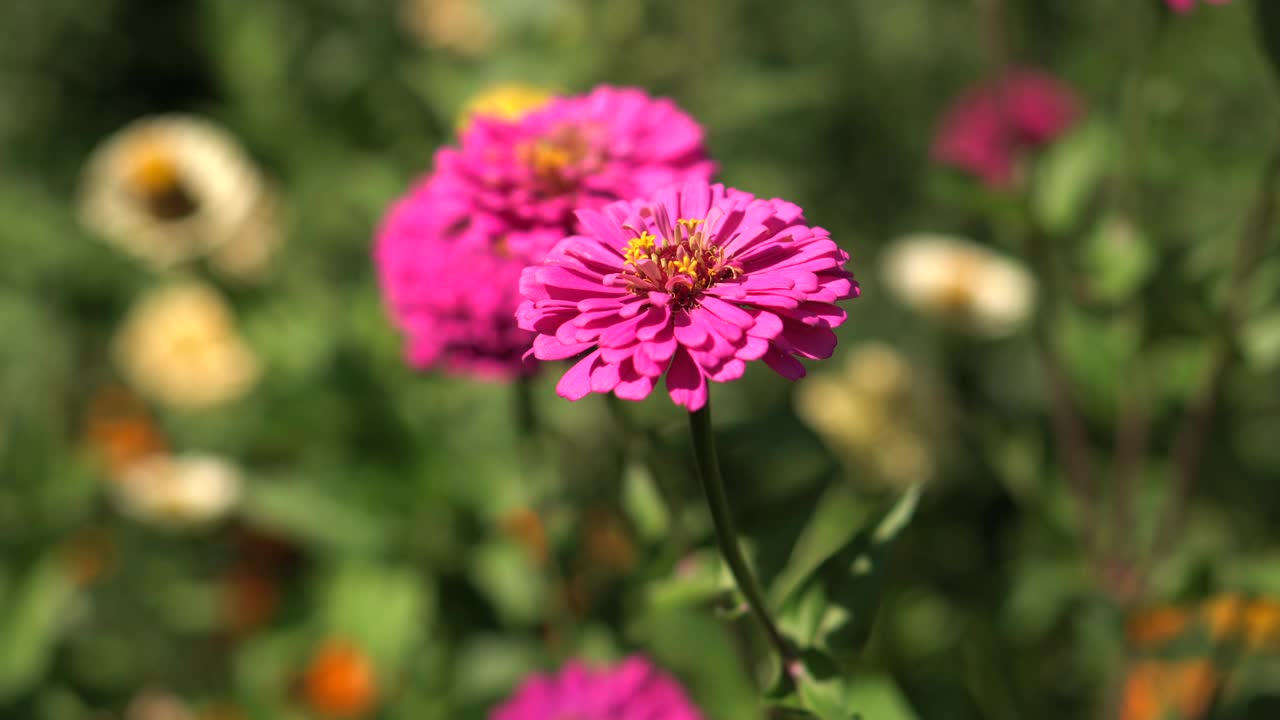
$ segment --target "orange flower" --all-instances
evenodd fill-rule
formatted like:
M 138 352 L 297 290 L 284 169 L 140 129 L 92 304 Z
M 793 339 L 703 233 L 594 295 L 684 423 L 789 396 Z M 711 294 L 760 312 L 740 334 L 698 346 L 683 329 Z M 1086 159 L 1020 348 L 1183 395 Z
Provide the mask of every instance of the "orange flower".
M 536 512 L 527 508 L 518 508 L 505 514 L 501 520 L 501 526 L 504 533 L 523 547 L 527 552 L 531 560 L 538 564 L 544 564 L 547 560 L 549 552 L 545 526 L 540 517 Z
M 1235 594 L 1223 594 L 1207 600 L 1201 607 L 1201 615 L 1208 629 L 1210 637 L 1214 643 L 1230 642 L 1241 630 L 1248 602 L 1242 596 Z
M 585 522 L 586 548 L 588 558 L 592 564 L 623 576 L 632 570 L 636 561 L 636 549 L 622 520 L 617 514 L 606 508 L 597 508 L 588 513 Z
M 1280 645 L 1280 602 L 1268 599 L 1259 599 L 1249 604 L 1245 611 L 1241 622 L 1245 645 L 1251 649 L 1274 648 Z
M 1186 629 L 1191 618 L 1191 612 L 1185 608 L 1174 606 L 1156 606 L 1135 614 L 1127 623 L 1126 634 L 1130 644 L 1136 648 L 1146 648 L 1163 645 L 1178 637 Z
M 87 442 L 110 478 L 117 478 L 129 467 L 138 461 L 152 455 L 164 453 L 168 448 L 165 439 L 142 400 L 121 385 L 109 385 L 96 392 L 90 401 L 87 413 Z
M 371 661 L 357 646 L 342 640 L 330 640 L 323 645 L 313 657 L 303 677 L 303 688 L 306 701 L 310 708 L 322 717 L 345 718 L 360 717 L 372 711 L 376 705 L 378 691 L 375 671 Z
M 1163 720 L 1171 715 L 1187 720 L 1201 718 L 1211 706 L 1221 679 L 1210 662 L 1202 658 L 1183 661 L 1143 661 L 1133 667 L 1125 681 L 1121 720 Z

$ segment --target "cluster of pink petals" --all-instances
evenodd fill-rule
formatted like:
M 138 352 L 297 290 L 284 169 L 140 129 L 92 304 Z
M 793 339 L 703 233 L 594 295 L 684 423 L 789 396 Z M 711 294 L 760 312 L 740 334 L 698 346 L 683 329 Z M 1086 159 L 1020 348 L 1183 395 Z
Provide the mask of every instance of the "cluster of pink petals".
M 612 668 L 591 669 L 577 662 L 568 663 L 557 676 L 536 675 L 526 680 L 509 700 L 490 714 L 491 720 L 701 720 L 702 715 L 691 703 L 677 681 L 641 657 L 633 657 Z
M 476 232 L 489 233 L 548 226 L 572 230 L 574 211 L 651 193 L 661 187 L 691 179 L 710 179 L 716 166 L 707 158 L 701 126 L 669 100 L 652 98 L 639 89 L 602 86 L 585 95 L 559 98 L 515 121 L 479 117 L 467 128 L 460 147 L 442 149 L 436 156 L 437 171 L 445 178 L 440 189 L 464 201 Z M 554 168 L 545 167 L 556 159 Z
M 934 140 L 933 155 L 938 162 L 974 174 L 991 187 L 1006 187 L 1015 182 L 1017 162 L 1021 152 L 1047 145 L 1074 125 L 1080 116 L 1080 103 L 1072 90 L 1050 75 L 1041 71 L 1021 69 L 1010 72 L 1000 81 L 971 88 L 962 94 L 943 116 Z
M 1191 11 L 1195 8 L 1197 0 L 1166 0 L 1168 6 L 1174 11 L 1180 13 L 1187 13 Z M 1230 2 L 1230 0 L 1204 0 L 1208 3 L 1218 5 L 1224 5 Z
M 408 362 L 419 369 L 441 367 L 451 372 L 500 379 L 532 371 L 537 363 L 523 358 L 534 337 L 514 324 L 520 269 L 541 259 L 554 243 L 573 231 L 573 211 L 652 192 L 662 186 L 691 179 L 707 180 L 715 168 L 706 156 L 701 128 L 669 100 L 655 99 L 638 90 L 601 87 L 583 96 L 555 98 L 542 108 L 516 120 L 482 117 L 471 123 L 458 146 L 439 150 L 432 173 L 392 207 L 378 232 L 374 254 L 386 303 L 395 323 L 406 336 Z
M 645 399 L 664 373 L 672 401 L 693 411 L 705 406 L 709 380 L 724 382 L 742 377 L 747 361 L 761 360 L 786 378 L 797 379 L 806 373 L 798 358 L 829 358 L 837 341 L 832 330 L 846 319 L 845 312 L 833 303 L 858 296 L 858 286 L 844 266 L 849 256 L 820 228 L 806 226 L 800 207 L 781 200 L 762 200 L 743 192 L 699 181 L 660 191 L 652 200 L 624 201 L 577 213 L 584 233 L 561 240 L 542 263 L 524 270 L 520 289 L 525 299 L 518 311 L 519 326 L 537 333 L 531 353 L 541 360 L 566 359 L 586 353 L 559 381 L 557 392 L 574 401 L 592 392 L 611 393 L 628 400 Z M 663 271 L 649 262 L 628 263 L 626 249 L 645 233 L 658 239 L 655 251 L 670 250 L 686 228 L 696 228 L 699 246 L 717 258 L 714 277 L 704 273 L 695 278 Z

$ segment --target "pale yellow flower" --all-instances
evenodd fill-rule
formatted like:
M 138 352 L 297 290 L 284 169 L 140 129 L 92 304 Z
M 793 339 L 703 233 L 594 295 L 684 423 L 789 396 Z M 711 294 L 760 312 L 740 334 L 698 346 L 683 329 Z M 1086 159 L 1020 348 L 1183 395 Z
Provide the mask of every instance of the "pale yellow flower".
M 178 697 L 166 691 L 155 689 L 149 689 L 138 694 L 134 697 L 125 711 L 125 720 L 195 720 L 195 716 L 188 706 Z
M 402 0 L 401 17 L 403 26 L 425 46 L 449 50 L 462 55 L 473 56 L 484 55 L 494 47 L 498 33 L 497 21 L 492 10 L 484 0 Z
M 226 262 L 226 271 L 250 276 L 258 273 L 282 240 L 273 192 L 233 136 L 208 120 L 186 115 L 165 115 L 138 119 L 108 139 L 92 153 L 83 172 L 80 202 L 81 215 L 85 224 L 113 245 L 161 270 L 212 253 L 229 253 L 241 259 Z
M 201 283 L 184 283 L 152 291 L 133 308 L 115 338 L 114 347 L 117 362 L 125 376 L 140 393 L 178 409 L 194 410 L 217 406 L 240 397 L 253 387 L 260 375 L 260 364 L 255 354 L 238 334 L 232 311 L 216 292 Z
M 140 521 L 159 526 L 173 528 L 199 527 L 215 522 L 233 511 L 240 500 L 243 482 L 239 468 L 222 458 L 205 455 L 155 455 L 135 463 L 113 485 L 118 505 L 124 513 Z
M 459 114 L 456 126 L 460 132 L 476 117 L 491 117 L 506 120 L 515 120 L 544 105 L 554 96 L 550 91 L 536 86 L 514 83 L 506 83 L 490 87 L 473 96 L 464 106 Z
M 1034 278 L 1021 264 L 974 242 L 950 236 L 921 234 L 900 238 L 887 247 L 881 257 L 882 277 L 887 288 L 904 304 L 920 312 L 944 318 L 975 334 L 991 337 L 1008 335 L 1023 325 L 1034 309 L 1036 290 Z
M 805 380 L 798 388 L 796 400 L 798 416 L 814 429 L 834 451 L 869 474 L 854 475 L 873 484 L 902 487 L 930 479 L 934 472 L 934 458 L 921 415 L 921 394 L 915 374 L 907 360 L 891 348 L 879 343 L 865 343 L 850 354 L 843 371 L 821 374 Z

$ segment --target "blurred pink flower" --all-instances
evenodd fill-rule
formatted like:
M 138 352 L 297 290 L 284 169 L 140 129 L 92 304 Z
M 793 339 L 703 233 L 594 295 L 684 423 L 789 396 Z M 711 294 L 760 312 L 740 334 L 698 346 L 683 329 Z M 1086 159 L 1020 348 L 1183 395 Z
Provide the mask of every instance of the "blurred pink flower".
M 743 376 L 746 361 L 761 360 L 788 379 L 799 379 L 806 371 L 796 357 L 829 358 L 837 342 L 832 329 L 844 322 L 846 315 L 834 302 L 858 296 L 858 286 L 843 264 L 849 259 L 824 229 L 806 226 L 800 207 L 781 200 L 762 200 L 744 192 L 701 181 L 659 191 L 651 201 L 619 201 L 600 210 L 582 210 L 578 215 L 584 234 L 563 239 L 542 263 L 526 269 L 521 279 L 520 327 L 538 333 L 530 353 L 542 360 L 564 359 L 587 353 L 561 378 L 556 392 L 573 401 L 593 392 L 614 392 L 620 399 L 639 400 L 647 397 L 665 371 L 667 389 L 674 402 L 694 412 L 708 401 L 708 379 L 723 383 Z
M 643 658 L 633 657 L 613 667 L 592 669 L 578 662 L 569 662 L 557 676 L 535 675 L 525 680 L 512 697 L 490 714 L 491 720 L 652 720 L 701 720 L 702 715 L 691 703 L 678 682 Z
M 452 217 L 448 200 L 437 191 L 437 177 L 421 183 L 391 208 L 380 230 L 376 256 L 384 297 L 406 339 L 406 360 L 413 368 L 425 369 L 439 367 L 446 371 L 486 379 L 503 379 L 532 372 L 537 365 L 521 358 L 532 342 L 532 334 L 517 327 L 513 311 L 520 301 L 518 286 L 520 273 L 526 261 L 513 257 L 503 244 L 514 242 L 509 237 L 496 239 L 490 246 L 460 241 L 448 227 Z M 562 233 L 544 231 L 545 239 L 537 242 L 553 243 Z
M 516 327 L 513 317 L 519 301 L 518 280 L 521 268 L 540 261 L 556 242 L 574 231 L 574 209 L 598 207 L 616 200 L 649 194 L 663 186 L 691 179 L 708 180 L 714 169 L 703 147 L 701 128 L 669 100 L 652 98 L 639 90 L 602 86 L 586 95 L 558 98 L 518 118 L 476 117 L 462 136 L 460 146 L 441 149 L 436 155 L 434 172 L 391 208 L 378 233 L 374 255 L 387 304 L 399 329 L 408 337 L 408 362 L 422 370 L 442 365 L 447 371 L 501 378 L 533 370 L 534 362 L 521 360 L 534 335 Z
M 1197 0 L 1166 0 L 1168 6 L 1174 11 L 1180 13 L 1186 13 L 1191 11 L 1195 8 Z M 1208 3 L 1218 5 L 1226 5 L 1231 0 L 1204 0 Z
M 1006 187 L 1014 183 L 1017 159 L 1021 152 L 1041 147 L 1051 142 L 1073 126 L 1081 114 L 1079 100 L 1071 89 L 1047 73 L 1020 68 L 1009 73 L 1002 82 L 979 85 L 964 92 L 943 115 L 934 142 L 932 153 L 936 161 L 974 174 L 991 187 Z

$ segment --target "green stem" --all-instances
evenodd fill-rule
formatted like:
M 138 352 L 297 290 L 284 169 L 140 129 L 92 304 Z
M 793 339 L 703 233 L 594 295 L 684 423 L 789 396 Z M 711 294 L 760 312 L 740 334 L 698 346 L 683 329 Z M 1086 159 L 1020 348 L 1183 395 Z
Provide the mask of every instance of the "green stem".
M 697 469 L 710 509 L 718 545 L 747 604 L 756 616 L 779 657 L 784 681 L 790 681 L 798 669 L 799 657 L 795 648 L 781 633 L 769 610 L 762 591 L 739 546 L 726 492 L 719 465 L 711 424 L 710 399 L 701 409 L 690 413 L 690 426 Z

